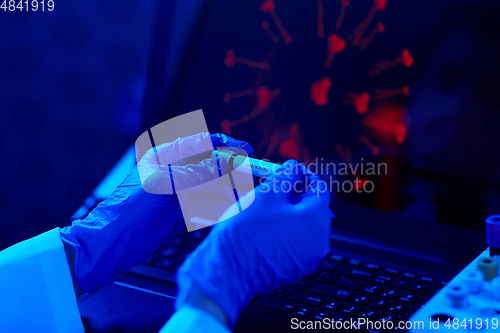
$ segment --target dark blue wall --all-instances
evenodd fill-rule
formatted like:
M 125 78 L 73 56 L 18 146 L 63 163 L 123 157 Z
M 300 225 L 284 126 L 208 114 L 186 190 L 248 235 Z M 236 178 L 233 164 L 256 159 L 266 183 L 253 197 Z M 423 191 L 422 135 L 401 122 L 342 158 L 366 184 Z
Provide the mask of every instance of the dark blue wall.
M 159 1 L 117 0 L 90 0 L 82 2 L 55 1 L 55 10 L 51 12 L 0 12 L 0 249 L 65 223 L 137 137 L 141 129 L 141 109 L 146 83 L 146 71 L 153 42 L 153 32 Z M 409 106 L 419 114 L 434 115 L 432 106 L 441 112 L 444 105 L 453 104 L 454 96 L 465 94 L 442 78 L 454 77 L 457 85 L 463 82 L 471 104 L 460 106 L 472 112 L 479 107 L 490 110 L 498 117 L 499 106 L 497 85 L 500 68 L 497 61 L 492 61 L 500 41 L 496 11 L 483 20 L 482 13 L 453 15 L 457 7 L 466 4 L 477 6 L 493 1 L 453 0 L 388 0 L 388 9 L 377 16 L 386 26 L 386 31 L 365 53 L 367 67 L 377 61 L 392 58 L 407 46 L 415 56 L 415 65 L 402 78 L 410 87 Z M 270 19 L 258 11 L 259 1 L 241 3 L 227 0 L 217 0 L 212 7 L 215 16 L 205 21 L 209 24 L 191 38 L 182 38 L 182 34 L 192 26 L 185 17 L 193 16 L 195 1 L 182 0 L 172 26 L 181 33 L 169 43 L 171 48 L 180 49 L 183 45 L 199 43 L 191 52 L 181 57 L 189 66 L 182 67 L 179 80 L 168 86 L 177 100 L 170 104 L 170 113 L 182 113 L 203 108 L 211 131 L 220 131 L 221 118 L 235 117 L 237 112 L 248 113 L 251 108 L 250 99 L 241 101 L 244 105 L 222 103 L 223 92 L 251 86 L 254 73 L 235 66 L 230 73 L 222 61 L 228 48 L 236 48 L 237 41 L 242 43 L 238 52 L 251 57 L 258 53 L 257 41 L 266 36 L 259 28 L 263 17 Z M 347 57 L 347 52 L 339 58 L 342 62 L 335 82 L 344 86 L 335 93 L 368 89 L 399 87 L 399 71 L 394 71 L 381 76 L 377 86 L 370 86 L 367 79 L 350 76 L 346 68 L 357 66 L 356 59 Z M 469 161 L 473 168 L 477 160 L 466 152 L 477 150 L 470 133 L 459 133 L 463 142 L 455 146 L 459 163 L 453 163 L 453 170 Z M 439 53 L 439 44 L 455 31 L 462 36 L 471 55 Z M 362 20 L 371 4 L 371 0 L 355 0 L 344 25 L 353 25 Z M 330 123 L 303 113 L 296 117 L 302 127 L 323 125 L 326 129 L 315 132 L 323 138 L 325 132 L 334 132 Z M 284 22 L 291 26 L 294 19 L 294 0 L 275 0 L 281 5 Z M 261 135 L 249 128 L 232 134 L 257 146 Z M 292 107 L 286 110 L 286 103 L 291 103 L 284 92 L 274 105 L 288 116 L 293 116 Z M 245 35 L 242 40 L 239 28 L 257 33 L 258 39 Z M 498 141 L 481 144 L 485 151 L 498 145 Z M 245 6 L 250 6 L 259 16 L 251 17 Z M 172 67 L 175 57 L 169 56 L 166 66 Z M 231 26 L 227 24 L 229 15 L 237 22 Z M 310 17 L 315 20 L 316 10 L 311 6 Z M 334 152 L 332 141 L 322 140 Z M 455 210 L 457 200 L 453 199 L 450 210 Z M 338 122 L 348 133 L 353 129 Z M 437 94 L 414 94 L 418 90 Z M 495 128 L 498 120 L 487 123 Z M 483 225 L 482 219 L 476 219 L 474 223 Z M 240 70 L 248 75 L 233 75 Z M 476 70 L 478 64 L 489 68 Z M 222 40 L 224 34 L 235 37 Z M 313 140 L 317 147 L 322 148 L 318 140 Z M 313 138 L 315 133 L 309 130 L 309 138 Z M 242 20 L 236 13 L 247 15 Z M 311 103 L 306 92 L 305 102 Z M 457 77 L 457 73 L 472 73 Z M 300 59 L 301 52 L 293 54 Z M 162 99 L 160 91 L 155 98 Z
M 0 10 L 0 109 L 0 249 L 64 223 L 94 188 L 135 139 L 140 128 L 140 108 L 144 87 L 145 73 L 151 47 L 156 1 L 120 0 L 91 0 L 80 2 L 55 0 L 55 11 L 12 12 Z

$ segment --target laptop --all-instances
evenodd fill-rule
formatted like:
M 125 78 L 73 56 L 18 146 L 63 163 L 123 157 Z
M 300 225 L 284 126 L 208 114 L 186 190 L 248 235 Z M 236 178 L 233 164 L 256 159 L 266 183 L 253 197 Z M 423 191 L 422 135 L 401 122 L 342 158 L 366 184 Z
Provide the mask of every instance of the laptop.
M 343 8 L 338 2 L 320 1 L 289 4 L 283 1 L 245 1 L 214 0 L 205 2 L 197 1 L 160 2 L 144 105 L 143 126 L 144 130 L 172 117 L 202 108 L 210 131 L 222 132 L 251 143 L 256 150 L 255 157 L 280 162 L 293 158 L 309 164 L 332 187 L 331 209 L 335 212 L 330 239 L 331 250 L 315 272 L 289 284 L 277 286 L 272 293 L 253 295 L 235 327 L 234 332 L 295 332 L 299 321 L 312 321 L 331 318 L 341 322 L 357 318 L 374 320 L 405 321 L 485 248 L 484 217 L 499 211 L 497 166 L 489 156 L 475 155 L 484 171 L 471 176 L 466 159 L 453 167 L 454 158 L 467 153 L 467 147 L 449 146 L 444 136 L 429 130 L 436 114 L 418 104 L 431 98 L 424 88 L 432 74 L 421 68 L 423 78 L 418 79 L 408 66 L 400 64 L 404 49 L 422 54 L 418 37 L 410 41 L 403 34 L 416 35 L 429 28 L 411 24 L 412 5 L 388 4 L 386 9 L 375 11 L 375 19 L 370 19 L 372 2 L 358 3 Z M 209 233 L 211 227 L 175 236 L 144 263 L 124 273 L 112 284 L 79 304 L 87 332 L 157 332 L 173 313 L 176 292 L 175 275 L 183 261 Z M 125 176 L 136 160 L 131 147 L 72 218 L 81 218 L 106 197 Z M 365 163 L 381 166 L 383 171 L 373 175 L 359 171 L 343 174 L 338 169 L 343 164 L 348 168 Z M 406 31 L 394 28 L 381 34 L 379 20 L 388 27 L 401 24 L 401 13 L 408 13 Z M 341 187 L 359 178 L 364 180 L 359 192 Z M 487 129 L 476 127 L 468 135 L 481 137 Z M 340 39 L 345 40 L 345 49 L 340 51 L 332 46 Z M 337 165 L 337 170 L 320 170 L 319 165 Z M 437 50 L 432 61 L 444 61 Z M 361 98 L 363 91 L 368 91 L 372 99 Z M 408 96 L 408 86 L 415 91 L 415 97 Z M 446 128 L 446 135 L 454 135 L 453 128 Z M 395 67 L 377 72 L 389 63 Z M 452 113 L 442 117 L 459 117 Z

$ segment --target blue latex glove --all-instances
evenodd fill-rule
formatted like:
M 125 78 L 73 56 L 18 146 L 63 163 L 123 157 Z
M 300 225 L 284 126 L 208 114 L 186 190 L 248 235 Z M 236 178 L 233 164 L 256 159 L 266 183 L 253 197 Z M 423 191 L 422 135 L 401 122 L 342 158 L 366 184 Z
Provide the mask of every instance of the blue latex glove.
M 176 303 L 177 308 L 184 306 L 198 306 L 191 301 L 190 291 L 196 289 L 220 306 L 227 316 L 231 328 L 235 324 L 243 306 L 249 301 L 251 296 L 261 292 L 271 290 L 278 285 L 293 281 L 314 271 L 329 250 L 330 223 L 334 215 L 329 208 L 330 195 L 325 184 L 314 174 L 295 161 L 288 161 L 278 170 L 281 174 L 267 180 L 255 189 L 255 201 L 246 210 L 230 219 L 217 224 L 206 239 L 185 261 L 178 273 L 179 294 Z M 280 186 L 283 182 L 291 182 L 283 186 L 285 190 L 295 183 L 302 194 L 280 190 Z M 305 190 L 306 177 L 308 186 Z
M 154 194 L 146 192 L 142 186 L 137 164 L 125 179 L 106 200 L 101 203 L 82 220 L 75 220 L 71 226 L 61 229 L 61 239 L 75 249 L 75 275 L 81 289 L 91 295 L 104 286 L 112 282 L 117 275 L 147 259 L 156 249 L 165 244 L 176 231 L 183 229 L 184 224 L 178 200 L 174 194 Z M 177 140 L 158 146 L 156 154 L 151 150 L 146 153 L 139 163 L 140 166 L 156 163 L 157 159 L 175 161 L 190 156 L 194 152 L 206 151 L 206 158 L 210 157 L 213 147 L 226 146 L 244 148 L 250 156 L 254 151 L 248 143 L 236 140 L 221 134 L 210 135 L 206 132 Z M 219 174 L 219 167 L 226 169 L 226 165 L 218 166 L 216 159 L 209 159 L 195 165 L 172 167 L 172 174 L 179 183 L 189 184 L 202 183 L 206 178 L 210 179 Z M 171 178 L 167 178 L 169 185 Z M 153 181 L 151 186 L 157 183 Z

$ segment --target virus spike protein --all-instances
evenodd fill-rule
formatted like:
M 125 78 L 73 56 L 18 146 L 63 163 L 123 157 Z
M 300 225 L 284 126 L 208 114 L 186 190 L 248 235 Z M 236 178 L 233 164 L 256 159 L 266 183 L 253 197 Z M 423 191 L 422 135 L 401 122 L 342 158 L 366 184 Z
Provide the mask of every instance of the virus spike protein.
M 327 60 L 325 64 L 325 67 L 330 67 L 335 55 L 344 51 L 347 45 L 347 43 L 344 39 L 340 38 L 338 34 L 331 34 L 328 38 L 328 44 L 326 52 L 328 55 Z
M 327 76 L 323 76 L 323 77 L 316 81 L 311 85 L 310 92 L 310 97 L 313 102 L 318 106 L 322 106 L 327 104 L 328 100 L 328 94 L 331 87 L 331 81 L 329 77 Z
M 260 69 L 265 70 L 270 70 L 271 67 L 270 64 L 263 62 L 255 62 L 255 61 L 244 58 L 236 57 L 235 52 L 233 49 L 229 49 L 226 54 L 226 56 L 224 62 L 227 67 L 233 67 L 235 63 L 240 63 L 251 67 Z
M 261 3 L 260 9 L 262 12 L 266 12 L 270 14 L 274 21 L 276 26 L 280 32 L 285 42 L 285 43 L 289 44 L 292 42 L 292 38 L 284 28 L 282 23 L 275 11 L 275 2 L 272 0 L 266 0 L 262 5 Z
M 368 75 L 372 77 L 379 74 L 384 71 L 394 67 L 400 64 L 403 64 L 404 66 L 409 68 L 413 65 L 414 59 L 410 54 L 409 50 L 405 48 L 402 52 L 401 56 L 393 60 L 389 60 L 380 62 L 373 65 L 371 70 Z

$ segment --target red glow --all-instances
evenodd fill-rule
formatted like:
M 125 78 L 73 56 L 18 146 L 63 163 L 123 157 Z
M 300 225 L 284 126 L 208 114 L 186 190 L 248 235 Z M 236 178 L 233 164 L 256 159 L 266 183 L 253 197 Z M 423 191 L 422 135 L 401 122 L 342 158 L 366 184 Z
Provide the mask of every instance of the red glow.
M 233 92 L 226 92 L 224 95 L 224 103 L 228 104 L 231 100 L 233 98 L 247 96 L 251 95 L 254 91 L 255 90 L 251 88 L 243 91 Z
M 372 77 L 386 70 L 396 66 L 402 63 L 403 65 L 407 67 L 411 67 L 414 61 L 414 59 L 410 54 L 409 50 L 405 48 L 402 52 L 401 56 L 393 60 L 389 60 L 380 62 L 373 65 L 372 70 L 367 74 L 371 77 Z
M 323 0 L 318 0 L 318 9 L 317 28 L 318 35 L 321 39 L 322 38 L 324 37 L 324 33 L 323 10 Z
M 407 130 L 406 126 L 402 124 L 397 124 L 394 129 L 394 133 L 396 138 L 396 141 L 400 144 L 404 142 L 406 136 Z
M 272 95 L 268 88 L 266 87 L 259 87 L 257 90 L 257 104 L 259 108 L 263 109 L 267 107 L 270 103 L 272 99 Z
M 343 51 L 345 49 L 346 45 L 346 41 L 338 36 L 337 34 L 331 34 L 328 38 L 328 49 L 327 47 L 328 52 L 333 53 L 339 53 Z
M 345 163 L 351 165 L 352 159 L 352 157 L 351 152 L 349 147 L 345 147 L 345 149 L 342 145 L 338 144 L 335 147 L 335 148 Z M 354 185 L 356 190 L 358 191 L 364 188 L 366 185 L 368 181 L 366 178 L 358 177 L 358 173 L 354 170 L 353 175 L 355 176 L 355 180 Z M 378 149 L 377 152 L 378 154 Z
M 261 28 L 266 31 L 266 32 L 270 38 L 271 38 L 274 43 L 279 43 L 279 38 L 273 33 L 269 27 L 269 23 L 268 21 L 264 21 L 261 25 Z
M 263 110 L 259 108 L 255 108 L 252 112 L 246 115 L 245 115 L 238 119 L 231 122 L 231 126 L 234 127 L 250 121 L 260 115 L 263 111 Z
M 409 90 L 408 86 L 404 85 L 402 89 L 383 89 L 385 90 L 379 89 L 375 89 L 376 97 L 375 95 L 375 100 L 379 100 L 390 97 L 401 95 L 408 96 L 409 94 Z
M 368 105 L 370 101 L 370 94 L 367 92 L 362 92 L 361 94 L 347 93 L 347 98 L 344 98 L 343 101 L 344 104 L 354 104 L 355 108 L 358 113 L 363 114 L 367 112 L 368 110 Z
M 346 7 L 350 5 L 350 1 L 348 0 L 341 0 L 341 8 L 340 13 L 335 26 L 335 29 L 338 30 L 340 29 L 344 18 L 345 17 Z
M 224 119 L 221 123 L 221 128 L 223 133 L 227 135 L 231 135 L 231 123 L 228 119 Z
M 374 0 L 374 4 L 370 10 L 366 18 L 361 22 L 358 25 L 353 31 L 353 32 L 349 37 L 349 39 L 352 39 L 352 46 L 356 46 L 360 45 L 364 33 L 368 27 L 377 11 L 385 10 L 386 6 L 386 0 Z
M 231 50 L 228 50 L 226 55 L 225 60 L 224 62 L 227 67 L 232 67 L 235 63 L 235 54 L 234 50 L 230 49 Z
M 352 154 L 351 156 L 350 148 L 346 147 L 344 148 L 342 145 L 338 144 L 335 147 L 337 151 L 341 157 L 346 163 L 350 163 L 352 159 Z
M 376 28 L 372 30 L 372 32 L 366 37 L 361 39 L 359 44 L 360 46 L 359 48 L 361 52 L 362 51 L 365 49 L 374 38 L 377 33 L 382 33 L 386 30 L 385 29 L 383 24 L 379 22 Z
M 358 113 L 363 114 L 367 112 L 368 108 L 368 104 L 370 100 L 370 96 L 368 92 L 363 92 L 363 93 L 357 96 L 356 97 L 354 100 L 354 105 Z
M 374 146 L 365 136 L 361 136 L 360 140 L 368 146 L 372 152 L 372 155 L 375 156 L 379 153 L 380 149 L 378 146 Z
M 295 159 L 299 159 L 300 157 L 300 152 L 298 146 L 297 133 L 298 135 L 298 125 L 296 124 L 292 124 L 290 128 L 290 135 L 288 139 L 283 141 L 280 145 L 279 150 L 280 155 L 287 158 Z
M 224 134 L 229 135 L 233 127 L 240 125 L 249 121 L 261 114 L 264 109 L 268 108 L 271 103 L 273 98 L 281 93 L 281 90 L 278 88 L 272 91 L 271 91 L 266 87 L 263 86 L 256 89 L 258 90 L 248 89 L 243 91 L 233 92 L 226 92 L 224 95 L 224 102 L 229 103 L 232 98 L 239 97 L 247 96 L 256 93 L 257 103 L 257 107 L 249 114 L 245 115 L 240 118 L 236 120 L 230 121 L 226 119 L 222 121 L 221 128 Z
M 280 32 L 286 44 L 287 43 L 288 44 L 292 42 L 292 38 L 284 28 L 282 23 L 275 11 L 275 2 L 272 0 L 266 0 L 262 5 L 261 3 L 260 9 L 261 11 L 269 13 L 272 17 L 274 21 L 276 26 Z
M 326 62 L 325 67 L 330 67 L 333 59 L 335 55 L 344 51 L 347 45 L 347 42 L 336 34 L 331 34 L 328 38 L 328 44 L 327 49 L 328 57 Z
M 320 79 L 316 81 L 311 85 L 310 92 L 310 97 L 314 102 L 317 106 L 322 106 L 328 103 L 328 94 L 331 87 L 331 81 L 329 77 L 325 76 Z
M 271 92 L 267 87 L 259 87 L 256 94 L 257 96 L 257 104 L 260 109 L 265 109 L 269 106 L 272 101 L 273 97 L 281 93 L 280 89 L 277 89 Z
M 274 150 L 278 141 L 278 136 L 277 134 L 273 134 L 270 141 L 267 151 L 267 153 L 271 154 Z
M 404 124 L 400 123 L 393 125 L 391 125 L 389 121 L 382 120 L 373 116 L 369 116 L 362 120 L 364 125 L 378 130 L 391 133 L 395 135 L 396 142 L 400 144 L 404 142 L 406 136 L 407 130 L 406 126 Z
M 408 96 L 409 95 L 409 91 L 408 86 L 404 85 L 406 86 L 403 86 L 402 91 L 405 96 Z
M 385 10 L 386 6 L 386 0 L 374 0 L 374 4 L 377 10 L 380 11 Z
M 255 62 L 255 61 L 244 58 L 236 57 L 235 53 L 233 49 L 229 49 L 231 50 L 228 50 L 224 61 L 226 66 L 231 67 L 236 63 L 240 63 L 248 66 L 265 70 L 269 70 L 271 66 L 267 63 L 261 62 Z
M 409 50 L 408 49 L 404 49 L 401 56 L 402 61 L 405 67 L 411 67 L 414 61 L 414 59 L 410 54 Z
M 357 95 L 354 99 L 354 105 L 358 113 L 363 114 L 367 112 L 370 99 L 370 95 L 368 92 L 364 92 L 359 95 Z
M 377 22 L 377 30 L 381 33 L 383 33 L 385 31 L 385 27 L 384 26 L 380 21 L 378 24 Z
M 307 149 L 299 144 L 300 133 L 298 124 L 291 124 L 273 109 L 273 97 L 281 93 L 279 89 L 269 90 L 276 85 L 274 72 L 268 74 L 253 70 L 257 75 L 250 89 L 233 92 L 228 91 L 224 93 L 223 100 L 226 104 L 233 102 L 233 98 L 242 97 L 241 102 L 252 99 L 253 109 L 250 107 L 239 119 L 224 119 L 221 123 L 221 131 L 228 135 L 240 125 L 248 122 L 255 123 L 256 129 L 261 131 L 262 140 L 256 150 L 261 157 L 279 153 L 283 156 L 307 161 L 309 157 Z M 358 24 L 350 36 L 348 31 L 358 23 L 349 20 L 344 24 L 354 7 L 349 7 L 350 13 L 346 12 L 351 0 L 336 0 L 332 3 L 328 3 L 324 0 L 317 0 L 317 22 L 313 22 L 306 31 L 313 34 L 316 27 L 319 38 L 326 38 L 325 67 L 331 67 L 336 54 L 344 52 L 348 46 L 354 46 L 362 51 L 369 46 L 374 48 L 379 45 L 372 45 L 384 36 L 377 36 L 385 31 L 385 24 L 374 19 L 378 11 L 386 10 L 387 0 L 373 0 L 365 3 L 372 8 L 365 7 L 368 12 L 360 13 Z M 375 103 L 380 99 L 398 95 L 409 96 L 408 86 L 387 85 L 398 89 L 379 89 L 365 91 L 359 90 L 340 97 L 350 111 L 363 115 L 364 135 L 353 147 L 360 148 L 367 155 L 378 156 L 387 145 L 396 147 L 404 142 L 407 130 L 402 117 L 403 111 L 391 112 L 389 103 Z M 282 50 L 286 51 L 286 46 L 279 43 L 292 43 L 292 38 L 285 29 L 290 21 L 297 18 L 291 17 L 285 7 L 288 3 L 274 0 L 262 0 L 255 5 L 260 5 L 261 16 L 260 27 L 270 37 L 265 37 L 262 32 L 258 32 L 261 42 L 270 47 L 262 57 L 254 55 L 256 61 L 236 56 L 235 49 L 228 50 L 224 62 L 227 67 L 244 65 L 262 70 L 270 70 L 277 63 L 284 60 Z M 329 76 L 323 76 L 310 85 L 310 99 L 318 106 L 332 106 L 330 98 L 339 98 L 333 92 L 331 97 L 332 82 Z M 374 65 L 368 75 L 373 76 L 393 67 L 412 67 L 414 60 L 408 49 L 403 49 L 400 55 L 396 52 L 391 55 L 397 57 Z M 338 145 L 337 149 L 346 163 L 353 163 L 350 148 Z M 363 188 L 368 181 L 355 172 L 352 178 L 363 181 L 358 183 L 359 188 Z M 337 56 L 335 67 L 344 65 L 341 61 L 349 55 L 348 54 Z M 299 42 L 298 36 L 304 31 L 293 30 L 295 42 Z M 340 1 L 340 12 L 327 6 L 338 6 Z M 290 129 L 289 137 L 287 131 L 288 127 L 282 127 L 284 121 Z M 316 13 L 312 7 L 313 21 Z M 401 98 L 394 101 L 403 103 Z M 308 5 L 316 6 L 314 1 Z M 353 112 L 351 116 L 358 118 Z
M 365 187 L 369 180 L 365 178 L 357 177 L 356 178 L 354 182 L 354 187 L 357 192 L 362 191 Z
M 262 4 L 261 3 L 260 9 L 261 11 L 271 13 L 269 12 L 273 12 L 275 9 L 275 4 L 273 0 L 267 0 L 267 1 Z

